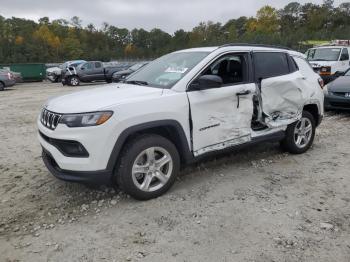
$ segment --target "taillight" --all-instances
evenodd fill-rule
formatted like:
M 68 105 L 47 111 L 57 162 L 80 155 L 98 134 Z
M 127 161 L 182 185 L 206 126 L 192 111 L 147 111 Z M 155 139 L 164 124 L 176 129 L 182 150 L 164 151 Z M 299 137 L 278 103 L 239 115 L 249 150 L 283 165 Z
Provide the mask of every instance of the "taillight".
M 319 78 L 318 81 L 319 84 L 322 89 L 323 89 L 323 88 L 325 85 L 324 80 L 321 78 Z
M 7 72 L 8 78 L 10 81 L 12 78 L 12 74 L 9 72 L 8 74 Z

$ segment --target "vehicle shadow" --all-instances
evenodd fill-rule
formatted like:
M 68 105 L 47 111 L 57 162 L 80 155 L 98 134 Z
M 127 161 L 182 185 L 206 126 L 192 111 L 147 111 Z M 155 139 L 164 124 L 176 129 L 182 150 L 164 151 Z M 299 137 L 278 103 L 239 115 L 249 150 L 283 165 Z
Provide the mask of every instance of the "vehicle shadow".
M 334 116 L 345 117 L 350 117 L 350 108 L 347 112 L 347 110 L 327 110 L 325 114 L 327 118 L 328 117 Z

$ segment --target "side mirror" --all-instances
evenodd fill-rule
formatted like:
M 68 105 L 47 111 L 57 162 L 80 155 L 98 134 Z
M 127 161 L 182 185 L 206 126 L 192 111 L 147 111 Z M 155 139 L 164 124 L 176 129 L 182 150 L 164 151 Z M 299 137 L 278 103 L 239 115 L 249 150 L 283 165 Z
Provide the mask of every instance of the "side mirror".
M 219 88 L 221 87 L 223 83 L 223 79 L 219 76 L 213 75 L 204 75 L 202 76 L 201 76 L 191 84 L 190 88 L 193 90 L 204 90 L 214 88 Z
M 340 60 L 341 61 L 345 61 L 349 60 L 349 55 L 347 54 L 342 54 Z
M 335 77 L 344 76 L 345 72 L 341 71 L 336 71 L 334 74 Z

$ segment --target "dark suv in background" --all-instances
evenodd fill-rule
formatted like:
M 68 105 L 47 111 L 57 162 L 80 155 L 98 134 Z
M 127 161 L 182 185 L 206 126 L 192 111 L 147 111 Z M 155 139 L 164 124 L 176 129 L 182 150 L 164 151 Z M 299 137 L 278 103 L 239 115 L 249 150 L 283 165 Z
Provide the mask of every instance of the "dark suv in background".
M 0 69 L 0 91 L 2 91 L 6 88 L 4 87 L 10 87 L 14 85 L 15 85 L 16 82 L 14 77 L 13 77 L 12 73 L 7 70 Z

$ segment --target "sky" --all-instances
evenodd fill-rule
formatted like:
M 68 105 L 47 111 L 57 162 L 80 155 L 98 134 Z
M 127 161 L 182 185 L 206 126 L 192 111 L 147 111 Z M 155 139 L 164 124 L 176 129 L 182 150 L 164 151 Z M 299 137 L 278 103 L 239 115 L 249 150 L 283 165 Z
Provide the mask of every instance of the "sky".
M 180 29 L 190 30 L 202 21 L 210 21 L 224 23 L 230 19 L 242 16 L 254 16 L 257 10 L 267 4 L 280 9 L 293 0 L 190 0 L 0 0 L 0 15 L 8 18 L 13 16 L 23 18 L 31 19 L 37 21 L 40 17 L 49 16 L 50 20 L 62 18 L 69 20 L 73 16 L 77 16 L 82 19 L 84 26 L 92 22 L 98 29 L 105 22 L 118 27 L 131 29 L 136 28 L 143 28 L 147 30 L 158 28 L 170 33 Z M 322 4 L 323 0 L 299 0 L 300 3 L 312 2 L 318 4 Z M 343 2 L 347 2 L 350 0 L 335 0 L 336 6 Z

